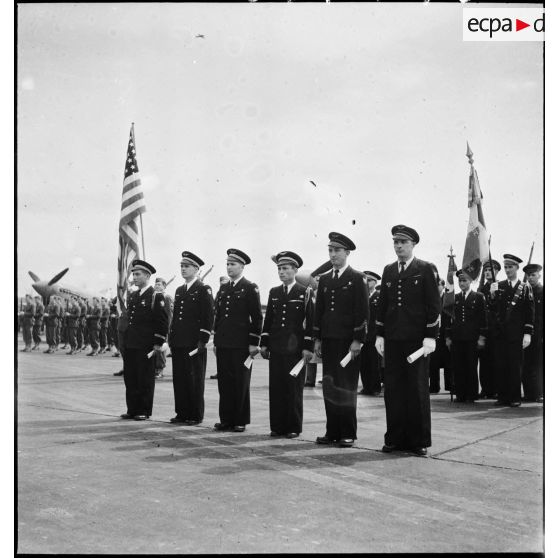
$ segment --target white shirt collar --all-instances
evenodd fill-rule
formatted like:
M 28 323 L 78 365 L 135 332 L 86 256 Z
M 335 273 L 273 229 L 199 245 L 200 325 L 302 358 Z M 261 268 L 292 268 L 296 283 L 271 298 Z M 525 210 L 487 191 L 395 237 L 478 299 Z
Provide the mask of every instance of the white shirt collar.
M 197 277 L 194 277 L 193 279 L 188 282 L 188 281 L 185 282 L 186 290 L 190 290 L 189 289 L 192 285 L 197 279 Z
M 146 290 L 150 287 L 150 285 L 146 285 L 145 287 L 140 290 L 140 296 L 142 296 Z
M 467 298 L 472 291 L 472 289 L 470 286 L 469 288 L 464 294 L 462 290 L 461 292 L 464 296 L 465 299 L 467 299 Z
M 243 275 L 240 276 L 240 277 L 233 281 L 233 286 L 236 286 L 239 281 L 243 278 Z
M 516 286 L 519 281 L 520 283 L 519 277 L 517 277 L 515 281 L 514 281 L 507 279 L 508 282 L 511 282 L 512 287 L 515 287 Z
M 405 262 L 405 270 L 407 270 L 414 259 L 415 258 L 413 254 L 410 259 L 406 261 Z M 400 269 L 401 260 L 397 260 L 398 269 Z
M 340 268 L 338 271 L 338 277 L 339 279 L 344 272 L 349 266 L 348 262 L 344 267 Z M 332 277 L 334 277 L 335 269 L 335 267 L 332 272 Z
M 295 285 L 296 281 L 297 280 L 293 280 L 293 282 L 287 285 L 287 294 L 289 294 L 293 286 Z M 285 285 L 283 282 L 282 286 L 284 287 Z

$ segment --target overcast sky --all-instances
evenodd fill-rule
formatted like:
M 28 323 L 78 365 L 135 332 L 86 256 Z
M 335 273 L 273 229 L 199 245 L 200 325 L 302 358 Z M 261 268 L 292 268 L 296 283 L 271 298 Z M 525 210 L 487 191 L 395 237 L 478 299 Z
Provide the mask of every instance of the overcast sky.
M 30 290 L 29 269 L 46 280 L 65 267 L 71 267 L 63 282 L 92 290 L 115 288 L 119 217 L 125 156 L 130 124 L 135 121 L 138 160 L 147 208 L 144 221 L 146 257 L 164 277 L 178 276 L 170 292 L 180 283 L 179 264 L 181 250 L 191 250 L 215 268 L 206 280 L 215 288 L 225 269 L 226 248 L 238 247 L 253 258 L 244 275 L 259 284 L 264 295 L 278 280 L 270 255 L 282 250 L 296 250 L 311 270 L 327 260 L 327 234 L 335 230 L 352 237 L 358 248 L 349 258 L 354 268 L 379 271 L 395 258 L 389 229 L 400 222 L 416 228 L 422 238 L 414 254 L 436 263 L 445 276 L 449 246 L 453 245 L 460 267 L 468 220 L 467 191 L 469 168 L 465 152 L 469 140 L 484 197 L 484 211 L 495 259 L 509 251 L 527 260 L 531 243 L 535 241 L 534 261 L 543 262 L 543 71 L 542 42 L 462 42 L 462 6 L 458 4 L 243 4 L 170 4 L 20 5 L 18 23 L 18 293 Z

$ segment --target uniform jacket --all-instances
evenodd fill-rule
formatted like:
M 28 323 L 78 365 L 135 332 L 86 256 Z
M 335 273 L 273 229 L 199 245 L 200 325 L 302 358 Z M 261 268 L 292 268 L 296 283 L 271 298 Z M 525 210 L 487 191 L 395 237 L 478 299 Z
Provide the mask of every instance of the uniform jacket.
M 531 288 L 527 283 L 517 282 L 514 288 L 510 286 L 508 280 L 498 281 L 498 289 L 495 294 L 490 300 L 490 304 L 496 316 L 496 335 L 500 336 L 502 335 L 511 341 L 517 341 L 522 340 L 524 334 L 533 334 L 535 315 L 535 304 Z
M 31 326 L 34 324 L 34 319 L 36 311 L 35 303 L 31 302 L 26 302 L 23 309 L 22 325 Z
M 295 282 L 288 294 L 284 293 L 283 285 L 275 287 L 270 290 L 260 343 L 262 347 L 267 347 L 273 352 L 281 354 L 301 354 L 303 349 L 313 351 L 312 332 L 313 308 L 312 293 L 310 288 L 306 288 Z
M 544 286 L 539 283 L 532 288 L 535 306 L 534 336 L 536 338 L 541 341 L 544 337 Z
M 127 311 L 128 315 L 128 326 L 125 332 L 125 345 L 127 349 L 146 349 L 146 353 L 154 345 L 162 345 L 166 340 L 169 326 L 168 323 L 168 316 L 165 310 L 165 302 L 163 293 L 156 293 L 150 285 L 141 296 L 139 290 L 130 294 L 128 301 Z
M 56 326 L 59 313 L 59 309 L 58 305 L 53 302 L 49 302 L 45 310 L 45 321 L 47 326 L 52 327 Z
M 446 329 L 446 337 L 456 341 L 477 341 L 480 335 L 486 336 L 487 328 L 487 324 L 486 305 L 484 295 L 479 292 L 471 291 L 465 300 L 463 292 L 456 293 L 455 298 L 454 317 L 451 322 L 450 326 Z
M 492 337 L 495 333 L 497 321 L 493 306 L 491 303 L 490 286 L 491 283 L 485 282 L 483 286 L 479 290 L 485 297 L 487 317 L 487 337 Z
M 369 317 L 368 289 L 365 275 L 348 266 L 338 280 L 333 279 L 333 270 L 320 276 L 317 292 L 313 331 L 315 339 L 320 340 L 324 338 L 351 339 L 364 343 L 366 339 L 367 325 Z
M 401 275 L 397 261 L 386 266 L 382 276 L 377 318 L 376 322 L 378 335 L 390 340 L 421 340 L 425 338 L 436 338 L 439 332 L 441 301 L 434 272 L 430 264 L 415 257 Z
M 79 304 L 75 303 L 71 304 L 67 312 L 67 326 L 71 328 L 77 328 L 80 317 L 81 310 Z
M 102 328 L 106 328 L 107 326 L 108 319 L 110 315 L 110 310 L 108 306 L 104 306 L 106 307 L 101 307 L 100 322 L 100 324 Z
M 187 291 L 186 285 L 181 285 L 176 289 L 174 301 L 174 308 L 169 336 L 169 343 L 171 347 L 195 347 L 198 342 L 208 343 L 210 337 L 213 320 L 214 304 L 211 287 L 205 284 L 198 278 Z
M 44 307 L 43 303 L 39 301 L 35 305 L 35 319 L 34 324 L 37 325 L 41 325 L 44 313 Z
M 256 284 L 242 277 L 233 288 L 229 284 L 221 286 L 216 296 L 215 305 L 214 336 L 214 343 L 216 347 L 225 348 L 248 348 L 248 345 L 259 345 L 262 322 L 262 315 L 259 291 Z
M 366 341 L 374 343 L 376 336 L 376 321 L 377 311 L 379 300 L 380 295 L 379 291 L 375 290 L 369 297 L 369 313 L 368 330 L 367 334 Z
M 86 315 L 87 321 L 87 326 L 90 330 L 94 330 L 99 331 L 100 329 L 100 325 L 101 307 L 99 306 L 95 307 L 93 306 L 88 309 L 88 314 Z

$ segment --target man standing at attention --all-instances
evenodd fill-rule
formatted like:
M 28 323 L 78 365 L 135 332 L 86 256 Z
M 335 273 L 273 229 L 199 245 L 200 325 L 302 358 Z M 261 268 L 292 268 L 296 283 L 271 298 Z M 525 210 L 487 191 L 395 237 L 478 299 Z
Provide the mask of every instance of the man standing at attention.
M 420 238 L 415 230 L 404 225 L 396 225 L 391 230 L 397 261 L 385 267 L 382 277 L 377 317 L 376 349 L 385 359 L 384 393 L 387 428 L 382 452 L 389 453 L 395 450 L 409 450 L 420 456 L 427 456 L 427 447 L 431 446 L 431 421 L 429 387 L 429 364 L 427 356 L 435 350 L 440 320 L 440 298 L 435 274 L 431 264 L 415 257 L 413 251 Z M 424 349 L 424 358 L 420 357 L 412 363 L 407 362 L 407 356 L 422 348 Z
M 317 444 L 330 444 L 337 443 L 342 447 L 352 447 L 357 436 L 357 423 L 356 410 L 361 348 L 366 339 L 367 324 L 369 316 L 368 291 L 366 276 L 348 266 L 347 257 L 357 247 L 350 239 L 340 233 L 332 232 L 329 236 L 329 256 L 333 269 L 319 277 L 313 330 L 314 336 L 314 351 L 318 357 L 322 357 L 323 371 L 322 387 L 327 420 L 325 435 L 316 439 Z M 340 363 L 350 352 L 350 360 L 344 368 Z
M 272 257 L 272 261 L 277 265 L 279 277 L 282 284 L 270 290 L 261 339 L 262 357 L 269 360 L 269 396 L 271 436 L 285 436 L 289 438 L 297 438 L 302 431 L 303 413 L 303 393 L 305 380 L 304 365 L 297 376 L 291 376 L 290 371 L 302 358 L 306 364 L 312 357 L 312 312 L 313 308 L 311 288 L 306 288 L 296 282 L 295 277 L 303 262 L 299 255 L 290 251 L 283 251 Z
M 175 290 L 174 309 L 169 336 L 169 343 L 172 354 L 172 375 L 176 416 L 170 419 L 170 423 L 184 423 L 191 426 L 202 422 L 204 415 L 204 393 L 207 357 L 206 345 L 210 338 L 213 319 L 214 304 L 211 288 L 198 278 L 199 268 L 204 265 L 204 261 L 193 253 L 184 250 L 180 264 L 181 274 L 185 282 Z M 194 350 L 196 354 L 190 355 Z
M 220 421 L 214 425 L 215 429 L 220 431 L 229 430 L 244 432 L 246 424 L 250 424 L 250 400 L 249 389 L 252 369 L 244 364 L 248 356 L 254 357 L 258 354 L 262 320 L 260 297 L 257 285 L 243 277 L 244 266 L 251 262 L 250 257 L 240 250 L 231 248 L 227 250 L 227 273 L 230 280 L 229 284 L 221 286 L 217 294 L 214 327 L 214 350 L 217 360 L 217 374 L 219 397 L 219 411 Z
M 165 308 L 165 303 L 163 295 L 154 291 L 153 287 L 149 286 L 150 275 L 156 272 L 155 268 L 147 262 L 135 259 L 132 263 L 133 282 L 139 289 L 129 295 L 127 306 L 128 318 L 129 322 L 124 335 L 124 379 L 126 390 L 127 411 L 120 417 L 124 419 L 147 420 L 152 414 L 155 380 L 155 365 L 154 352 L 162 350 L 162 345 L 166 341 L 168 330 L 168 318 Z

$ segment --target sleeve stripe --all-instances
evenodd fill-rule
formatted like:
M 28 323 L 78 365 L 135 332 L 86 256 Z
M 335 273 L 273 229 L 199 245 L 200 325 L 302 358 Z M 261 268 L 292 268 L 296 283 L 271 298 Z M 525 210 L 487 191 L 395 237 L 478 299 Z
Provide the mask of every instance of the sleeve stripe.
M 260 337 L 260 335 L 253 333 L 248 334 L 251 336 L 253 336 L 259 339 Z
M 158 334 L 154 334 L 155 337 L 160 337 L 158 338 L 166 339 L 166 336 L 164 335 Z
M 384 323 L 377 320 L 375 321 L 376 325 L 383 326 L 384 326 Z
M 208 334 L 211 335 L 211 332 L 207 330 L 203 329 L 200 329 L 200 332 L 203 332 Z
M 434 327 L 438 325 L 439 325 L 440 321 L 440 316 L 439 314 L 435 322 L 427 324 L 427 327 Z

